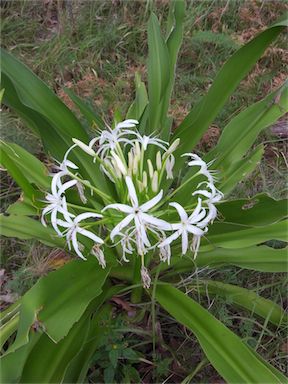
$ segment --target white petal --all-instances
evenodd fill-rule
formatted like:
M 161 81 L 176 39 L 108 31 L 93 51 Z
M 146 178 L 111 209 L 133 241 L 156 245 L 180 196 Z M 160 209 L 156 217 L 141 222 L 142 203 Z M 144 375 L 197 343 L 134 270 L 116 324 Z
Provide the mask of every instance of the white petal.
M 51 223 L 54 229 L 59 236 L 62 236 L 62 234 L 59 229 L 57 225 L 57 208 L 55 208 L 51 213 Z
M 204 233 L 204 231 L 196 226 L 189 224 L 187 227 L 187 229 L 189 233 L 193 233 L 195 235 L 202 236 Z
M 138 207 L 138 205 L 139 205 L 137 196 L 135 188 L 132 180 L 131 177 L 127 176 L 126 177 L 125 179 L 128 190 L 129 196 L 131 200 L 133 207 Z
M 79 247 L 77 239 L 76 232 L 75 230 L 72 234 L 72 238 L 71 238 L 73 246 L 74 249 L 77 255 L 84 260 L 86 260 L 86 259 L 81 252 L 79 248 Z
M 51 191 L 54 196 L 58 195 L 57 188 L 58 185 L 59 187 L 59 183 L 60 181 L 60 186 L 62 186 L 61 179 L 60 180 L 61 172 L 54 174 L 52 178 L 51 187 Z
M 103 216 L 103 215 L 95 213 L 88 212 L 84 212 L 86 213 L 83 213 L 79 215 L 74 219 L 74 223 L 77 224 L 81 221 L 86 219 L 89 218 L 102 218 Z
M 201 212 L 202 206 L 202 202 L 201 198 L 198 198 L 198 202 L 196 207 L 192 213 L 189 217 L 189 221 L 191 224 L 193 220 L 195 223 L 195 219 L 199 221 L 200 220 L 202 220 L 197 218 L 199 217 L 199 213 Z
M 211 192 L 210 192 L 206 190 L 198 190 L 192 193 L 193 196 L 198 195 L 199 195 L 199 194 L 204 196 L 208 198 L 211 198 L 212 195 Z
M 102 239 L 90 231 L 87 230 L 82 228 L 78 228 L 77 231 L 84 236 L 88 237 L 89 238 L 95 242 L 101 244 L 105 243 L 104 242 Z
M 125 227 L 133 220 L 134 216 L 133 214 L 129 214 L 121 221 L 115 226 L 111 232 L 110 237 L 113 242 L 114 237 L 119 234 L 120 231 Z
M 71 228 L 71 227 L 73 224 L 73 222 L 71 223 L 64 221 L 61 219 L 57 219 L 57 225 L 59 225 L 65 228 Z
M 176 209 L 180 217 L 182 222 L 184 222 L 188 220 L 188 216 L 186 212 L 182 206 L 178 203 L 177 202 L 173 202 L 168 204 Z
M 156 205 L 162 198 L 163 194 L 163 190 L 161 190 L 156 196 L 147 202 L 143 204 L 138 208 L 140 208 L 142 212 L 146 212 Z
M 164 240 L 164 241 L 159 244 L 158 247 L 162 247 L 167 245 L 174 241 L 175 240 L 181 235 L 181 231 L 177 231 L 175 232 Z
M 102 211 L 103 212 L 108 209 L 115 209 L 122 212 L 127 213 L 132 213 L 134 211 L 132 207 L 128 206 L 129 205 L 114 203 L 116 204 L 110 204 L 103 208 Z
M 134 221 L 135 220 L 136 231 L 139 237 L 138 240 L 140 240 L 144 245 L 148 247 L 152 245 L 151 244 L 148 238 L 145 227 L 144 223 L 142 220 L 142 216 L 140 215 L 135 215 Z
M 172 228 L 171 224 L 161 219 L 156 218 L 151 215 L 145 214 L 147 213 L 142 213 L 141 215 L 143 219 L 146 223 L 151 224 L 158 228 L 162 230 L 172 230 Z
M 185 255 L 187 251 L 188 247 L 188 235 L 187 231 L 183 230 L 185 231 L 182 231 L 182 255 Z
M 66 191 L 68 189 L 77 184 L 77 180 L 71 180 L 65 183 L 59 188 L 58 193 L 60 195 Z
M 74 169 L 78 169 L 78 166 L 76 165 L 72 162 L 70 160 L 66 160 L 65 163 L 66 167 L 68 167 Z

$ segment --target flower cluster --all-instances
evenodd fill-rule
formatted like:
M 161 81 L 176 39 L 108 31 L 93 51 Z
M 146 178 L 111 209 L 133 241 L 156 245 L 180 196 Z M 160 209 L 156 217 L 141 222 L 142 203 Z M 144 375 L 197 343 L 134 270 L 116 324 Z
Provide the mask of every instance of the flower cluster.
M 57 172 L 52 174 L 51 193 L 47 194 L 41 220 L 46 227 L 45 216 L 49 214 L 52 226 L 59 236 L 65 236 L 70 251 L 71 245 L 78 256 L 85 260 L 83 253 L 89 238 L 93 243 L 90 252 L 96 257 L 103 269 L 106 265 L 103 249 L 104 244 L 115 246 L 118 251 L 120 245 L 123 261 L 129 262 L 128 255 L 139 254 L 142 262 L 141 274 L 144 286 L 148 288 L 151 280 L 145 264 L 144 254 L 157 251 L 161 260 L 170 263 L 171 251 L 171 244 L 178 239 L 181 240 L 183 256 L 189 250 L 189 243 L 196 259 L 202 236 L 208 231 L 208 226 L 217 216 L 216 204 L 224 195 L 214 186 L 215 176 L 209 169 L 211 164 L 206 164 L 197 154 L 187 153 L 183 155 L 188 157 L 188 166 L 196 170 L 190 180 L 200 178 L 196 188 L 191 193 L 192 206 L 184 208 L 176 198 L 187 181 L 172 189 L 170 188 L 164 197 L 164 191 L 170 183 L 166 180 L 173 179 L 173 169 L 175 162 L 174 152 L 179 144 L 179 138 L 170 144 L 154 136 L 141 135 L 136 128 L 138 121 L 130 119 L 117 124 L 113 130 L 109 126 L 87 144 L 77 139 L 73 139 L 73 144 L 66 153 L 62 162 L 57 167 Z M 115 187 L 117 199 L 113 201 L 112 197 L 107 195 L 89 181 L 82 178 L 77 165 L 67 158 L 76 147 L 89 155 L 95 164 Z M 86 187 L 103 201 L 103 207 L 98 211 L 85 206 L 88 202 L 85 193 Z M 76 188 L 83 205 L 69 204 L 67 197 L 67 191 Z M 85 213 L 76 214 L 79 210 Z M 173 217 L 173 222 L 167 218 Z M 94 227 L 93 231 L 86 229 Z

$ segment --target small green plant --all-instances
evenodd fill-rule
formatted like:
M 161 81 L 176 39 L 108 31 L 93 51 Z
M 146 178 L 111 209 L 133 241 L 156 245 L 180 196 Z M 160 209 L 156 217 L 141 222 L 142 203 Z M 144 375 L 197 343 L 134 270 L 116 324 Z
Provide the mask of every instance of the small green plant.
M 285 84 L 236 116 L 226 125 L 216 146 L 202 159 L 192 151 L 238 85 L 265 50 L 283 30 L 287 23 L 281 20 L 265 30 L 231 56 L 219 73 L 207 93 L 173 132 L 173 121 L 168 112 L 174 83 L 176 62 L 182 39 L 185 2 L 171 1 L 165 38 L 161 33 L 157 17 L 152 12 L 148 25 L 148 90 L 139 75 L 135 76 L 136 96 L 125 117 L 116 111 L 112 122 L 97 114 L 71 91 L 67 91 L 90 128 L 97 127 L 98 135 L 91 139 L 81 123 L 41 80 L 6 51 L 2 51 L 2 80 L 4 91 L 4 104 L 14 110 L 41 139 L 48 156 L 54 158 L 53 172 L 36 158 L 18 145 L 6 142 L 1 143 L 2 164 L 23 191 L 22 198 L 8 208 L 6 214 L 0 216 L 2 235 L 25 239 L 36 239 L 48 246 L 62 248 L 79 257 L 42 278 L 1 316 L 2 352 L 2 382 L 85 382 L 91 364 L 98 365 L 92 380 L 140 382 L 132 361 L 140 356 L 120 338 L 112 345 L 103 336 L 107 330 L 107 314 L 111 313 L 110 299 L 120 294 L 130 294 L 132 303 L 141 308 L 139 319 L 151 310 L 152 344 L 154 363 L 158 361 L 156 346 L 161 341 L 156 329 L 156 302 L 175 319 L 193 332 L 209 361 L 225 380 L 232 383 L 281 383 L 286 380 L 282 373 L 261 358 L 259 354 L 201 305 L 183 292 L 181 273 L 190 273 L 189 288 L 205 296 L 222 298 L 228 303 L 252 312 L 272 326 L 284 327 L 288 319 L 280 306 L 246 288 L 197 276 L 198 269 L 231 265 L 263 272 L 281 272 L 286 269 L 286 249 L 273 249 L 265 243 L 270 240 L 287 241 L 285 202 L 260 194 L 250 199 L 229 200 L 229 194 L 238 182 L 255 169 L 263 153 L 263 144 L 251 149 L 259 133 L 287 112 L 287 88 Z M 156 375 L 161 378 L 169 373 L 170 357 L 158 364 Z M 226 312 L 219 314 L 220 318 L 228 317 Z

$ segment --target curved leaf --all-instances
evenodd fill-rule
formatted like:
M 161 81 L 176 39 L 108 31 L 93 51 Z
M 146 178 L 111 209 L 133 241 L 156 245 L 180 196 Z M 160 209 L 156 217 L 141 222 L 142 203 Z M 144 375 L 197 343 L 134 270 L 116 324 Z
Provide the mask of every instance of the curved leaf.
M 8 216 L 4 215 L 0 215 L 0 221 L 1 235 L 9 237 L 15 237 L 21 239 L 36 239 L 49 246 L 54 246 L 64 248 L 65 244 L 64 239 L 57 236 L 55 232 L 52 228 L 44 227 L 40 222 L 26 216 L 12 214 Z
M 41 188 L 47 189 L 50 188 L 50 179 L 48 176 L 48 171 L 42 162 L 23 148 L 16 144 L 12 143 L 4 142 L 0 142 L 0 148 L 5 150 L 5 152 L 10 158 L 13 162 L 25 176 L 29 182 L 34 184 Z
M 166 285 L 158 285 L 156 291 L 156 299 L 175 319 L 190 329 L 194 333 L 206 355 L 214 367 L 225 380 L 230 383 L 270 383 L 280 383 L 286 381 L 285 376 L 282 382 L 268 366 L 258 359 L 257 354 L 252 352 L 242 341 L 242 340 L 196 302 L 180 291 L 173 287 L 165 284 Z
M 80 123 L 77 119 L 64 103 L 47 87 L 45 83 L 36 76 L 22 63 L 17 60 L 5 50 L 1 49 L 2 67 L 2 71 L 13 83 L 17 90 L 18 95 L 22 102 L 28 107 L 33 109 L 44 116 L 51 124 L 56 124 L 60 132 L 64 133 L 66 135 L 68 134 L 72 137 L 76 137 L 82 140 L 87 140 L 87 135 Z M 8 90 L 5 86 L 6 91 L 4 95 L 4 101 Z
M 224 129 L 217 145 L 208 155 L 208 159 L 217 158 L 213 166 L 223 172 L 224 181 L 225 181 L 226 171 L 236 162 L 242 158 L 254 142 L 261 131 L 275 122 L 288 111 L 288 88 L 287 83 L 267 96 L 262 100 L 252 105 L 240 113 L 234 118 L 229 123 Z
M 73 326 L 65 338 L 61 340 L 56 344 L 44 333 L 43 333 L 38 341 L 30 352 L 28 357 L 25 362 L 21 376 L 20 383 L 61 383 L 66 370 L 71 360 L 78 354 L 86 340 L 89 330 L 90 322 L 88 316 L 83 316 L 79 322 Z
M 148 85 L 149 105 L 148 104 L 149 111 L 149 128 L 147 133 L 155 132 L 159 129 L 160 113 L 159 105 L 169 82 L 169 56 L 167 47 L 161 34 L 159 23 L 156 16 L 153 12 L 149 18 L 148 27 Z
M 40 279 L 21 299 L 21 303 L 19 325 L 17 335 L 14 343 L 9 349 L 7 353 L 13 352 L 28 342 L 30 328 L 36 322 L 53 341 L 57 342 L 66 336 L 73 324 L 78 321 L 84 312 L 91 300 L 100 295 L 104 283 L 109 272 L 108 267 L 104 270 L 100 267 L 95 259 L 91 258 L 87 262 L 76 260 L 70 262 L 61 268 Z
M 230 249 L 216 248 L 207 252 L 199 252 L 195 261 L 192 254 L 180 258 L 181 250 L 173 250 L 173 255 L 171 259 L 171 266 L 163 263 L 161 265 L 161 271 L 167 270 L 171 267 L 172 271 L 168 274 L 173 274 L 183 272 L 188 272 L 193 271 L 196 267 L 200 268 L 204 267 L 217 268 L 226 265 L 232 265 L 247 269 L 249 269 L 264 272 L 284 272 L 288 270 L 287 257 L 287 249 L 274 249 L 264 245 L 262 246 L 255 246 L 242 249 Z
M 177 157 L 175 172 L 180 170 L 185 160 L 179 156 L 183 153 L 191 151 L 198 142 L 203 134 L 208 128 L 240 82 L 248 73 L 253 66 L 262 55 L 267 47 L 271 44 L 284 29 L 287 24 L 287 18 L 274 24 L 262 32 L 232 55 L 230 59 L 226 62 L 218 74 L 208 92 L 186 117 L 175 132 L 173 137 L 173 141 L 177 138 L 181 139 L 180 145 L 175 153 Z
M 242 224 L 249 226 L 266 226 L 264 225 L 275 223 L 287 217 L 287 199 L 280 200 L 276 200 L 266 194 L 258 194 L 249 199 L 237 199 L 228 201 L 224 201 L 217 204 L 217 208 L 219 212 L 219 217 L 224 221 L 228 223 Z
M 211 229 L 210 234 L 207 235 L 207 240 L 204 239 L 202 243 L 203 245 L 208 244 L 219 247 L 235 249 L 233 248 L 243 248 L 262 243 L 269 240 L 275 240 L 288 241 L 287 220 L 284 220 L 277 223 L 267 225 L 263 227 L 257 227 L 246 229 L 245 226 L 243 230 L 236 230 L 232 232 L 225 233 L 225 228 L 226 224 L 216 223 Z M 217 229 L 217 233 L 213 232 Z
M 64 88 L 65 93 L 68 95 L 73 102 L 79 109 L 83 115 L 86 119 L 90 126 L 91 127 L 95 125 L 95 123 L 97 127 L 101 129 L 105 129 L 105 124 L 100 116 L 89 106 L 80 98 L 70 89 L 68 88 Z
M 223 193 L 226 195 L 233 190 L 234 187 L 242 180 L 243 180 L 259 165 L 264 152 L 264 145 L 260 145 L 254 150 L 253 150 L 251 154 L 235 163 L 228 170 L 221 174 L 223 177 L 219 186 L 218 187 L 221 191 Z
M 235 285 L 222 283 L 222 282 L 210 280 L 200 280 L 197 285 L 196 289 L 200 289 L 200 293 L 207 294 L 214 296 L 220 296 L 225 298 L 228 304 L 234 304 L 248 310 L 254 314 L 254 313 L 259 316 L 273 324 L 279 326 L 283 322 L 287 323 L 287 315 L 284 311 L 279 305 L 268 299 L 266 299 L 260 296 L 252 290 L 240 287 Z

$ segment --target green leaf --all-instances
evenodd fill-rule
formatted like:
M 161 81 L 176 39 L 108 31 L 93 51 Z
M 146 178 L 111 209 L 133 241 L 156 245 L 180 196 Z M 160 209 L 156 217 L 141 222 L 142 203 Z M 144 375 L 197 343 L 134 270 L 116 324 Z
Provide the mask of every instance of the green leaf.
M 33 201 L 37 195 L 37 191 L 23 174 L 15 162 L 10 157 L 6 150 L 3 145 L 4 144 L 0 145 L 1 151 L 1 163 L 4 168 L 6 168 L 10 175 L 20 187 L 28 198 Z
M 83 115 L 86 119 L 91 128 L 92 127 L 96 125 L 96 126 L 101 129 L 105 129 L 105 124 L 101 117 L 89 106 L 80 98 L 70 89 L 68 88 L 64 88 L 65 92 L 79 109 Z
M 230 249 L 216 248 L 210 251 L 204 252 L 200 251 L 195 261 L 192 254 L 183 257 L 179 257 L 180 253 L 180 249 L 177 251 L 173 249 L 173 255 L 171 259 L 171 266 L 173 274 L 181 272 L 189 272 L 194 270 L 197 265 L 198 268 L 205 267 L 217 268 L 226 265 L 233 265 L 242 268 L 265 272 L 282 272 L 287 271 L 287 249 L 274 249 L 267 246 L 253 246 L 253 247 L 234 249 Z M 160 266 L 162 271 L 170 267 L 164 263 Z
M 31 350 L 32 350 L 37 343 L 41 336 L 41 333 L 32 332 L 30 338 L 30 343 L 26 344 L 13 353 L 3 355 L 1 358 L 0 383 L 13 383 L 20 382 L 21 375 L 23 368 Z
M 264 152 L 264 145 L 260 145 L 254 150 L 245 158 L 240 160 L 233 164 L 233 166 L 229 168 L 230 169 L 220 174 L 222 176 L 220 185 L 218 186 L 219 190 L 226 195 L 233 190 L 233 189 L 239 182 L 243 180 L 259 165 Z
M 53 229 L 43 226 L 40 222 L 28 217 L 24 216 L 16 215 L 12 214 L 8 216 L 4 215 L 0 215 L 0 219 L 1 235 L 9 237 L 14 237 L 25 240 L 30 239 L 36 239 L 49 246 L 54 246 L 64 248 L 65 242 L 63 238 L 58 237 Z
M 226 299 L 228 304 L 234 304 L 248 310 L 253 314 L 255 314 L 275 325 L 278 326 L 283 322 L 287 323 L 288 318 L 283 309 L 278 305 L 272 301 L 264 298 L 260 296 L 252 290 L 240 287 L 235 285 L 227 284 L 218 281 L 208 280 L 203 280 L 198 282 L 196 289 L 200 288 L 200 292 L 204 294 L 208 294 L 212 296 L 220 296 Z
M 228 223 L 242 224 L 248 226 L 263 226 L 277 222 L 287 217 L 286 207 L 287 209 L 287 199 L 280 200 L 276 200 L 266 194 L 258 194 L 249 199 L 237 199 L 228 201 L 224 201 L 217 204 L 217 208 L 219 212 L 219 217 L 224 221 Z
M 242 159 L 242 158 L 254 142 L 261 131 L 272 124 L 288 111 L 288 88 L 286 84 L 267 96 L 262 100 L 249 107 L 240 113 L 233 119 L 229 123 L 224 129 L 217 145 L 209 154 L 207 158 L 210 160 L 216 158 L 216 160 L 213 166 L 221 171 L 221 177 L 223 177 L 225 182 L 226 175 L 230 168 L 235 168 L 235 163 Z M 279 97 L 279 102 L 274 100 Z
M 257 227 L 246 229 L 232 231 L 234 232 L 225 233 L 225 228 L 226 224 L 216 223 L 211 228 L 210 234 L 207 234 L 207 240 L 203 240 L 202 244 L 211 244 L 213 247 L 218 246 L 216 247 L 231 248 L 231 249 L 238 248 L 243 248 L 248 247 L 252 245 L 256 245 L 272 239 L 286 241 L 288 236 L 287 231 L 287 220 L 283 220 L 283 221 L 265 226 L 266 227 Z M 214 234 L 213 235 L 212 228 L 214 231 L 216 228 L 218 233 Z M 230 229 L 234 225 L 230 224 Z
M 175 319 L 188 328 L 194 333 L 206 355 L 214 367 L 225 380 L 230 383 L 282 383 L 267 365 L 263 364 L 261 360 L 242 341 L 242 340 L 196 302 L 177 289 L 169 285 L 158 285 L 156 291 L 156 299 Z
M 36 216 L 38 213 L 38 209 L 32 205 L 32 203 L 29 199 L 24 196 L 23 199 L 21 196 L 16 202 L 12 204 L 6 209 L 6 213 L 13 215 L 24 216 Z
M 135 119 L 139 121 L 148 103 L 148 97 L 145 85 L 145 83 L 141 81 L 141 77 L 139 73 L 135 72 L 135 86 L 136 92 L 135 99 L 129 108 L 129 109 L 126 116 L 127 119 Z
M 185 14 L 185 2 L 182 0 L 173 0 L 170 4 L 167 28 L 169 28 L 168 35 L 166 41 L 166 45 L 168 50 L 169 56 L 169 70 L 170 72 L 168 85 L 161 102 L 161 138 L 165 140 L 169 140 L 171 127 L 172 125 L 172 120 L 167 117 L 168 110 L 175 80 L 176 63 L 183 36 L 183 22 Z
M 78 120 L 68 108 L 45 84 L 45 83 L 36 76 L 24 65 L 17 60 L 6 51 L 2 49 L 1 51 L 2 65 L 2 71 L 10 80 L 16 88 L 20 100 L 28 107 L 36 111 L 46 118 L 51 124 L 55 124 L 60 132 L 66 135 L 69 133 L 70 136 L 79 138 L 81 140 L 87 140 L 87 135 Z M 8 91 L 7 87 L 5 87 L 6 91 L 4 97 L 5 98 Z
M 20 381 L 22 383 L 61 383 L 71 359 L 78 354 L 86 340 L 89 329 L 89 319 L 87 316 L 83 316 L 79 322 L 75 324 L 69 332 L 67 336 L 56 344 L 44 333 L 41 336 L 39 340 L 30 352 L 28 357 L 25 362 Z
M 93 257 L 86 261 L 73 260 L 56 271 L 52 272 L 47 276 L 40 279 L 22 298 L 21 303 L 19 326 L 17 336 L 13 345 L 9 348 L 8 353 L 13 352 L 29 341 L 29 331 L 32 325 L 37 321 L 46 334 L 55 342 L 57 342 L 67 335 L 74 323 L 78 321 L 84 312 L 91 300 L 100 295 L 102 286 L 104 283 L 109 272 L 107 267 L 104 271 Z
M 182 140 L 175 154 L 177 158 L 175 172 L 181 169 L 185 159 L 180 157 L 182 153 L 191 151 L 198 142 L 203 134 L 208 128 L 225 104 L 240 82 L 248 73 L 253 66 L 262 55 L 267 47 L 271 44 L 284 29 L 287 24 L 287 19 L 274 24 L 262 32 L 232 55 L 219 72 L 208 92 L 186 117 L 175 132 L 172 140 L 179 138 Z
M 167 47 L 161 34 L 159 23 L 156 15 L 152 13 L 149 19 L 148 26 L 148 84 L 149 106 L 149 127 L 147 133 L 157 132 L 159 130 L 160 114 L 160 110 L 159 106 L 169 81 L 169 55 Z
M 103 339 L 107 340 L 107 334 L 109 330 L 110 321 L 112 316 L 112 306 L 108 304 L 105 304 L 97 310 L 95 316 L 91 319 L 89 331 L 86 342 L 79 353 L 71 362 L 65 374 L 64 383 L 84 383 L 91 363 L 91 360 L 96 350 L 103 344 Z
M 41 137 L 45 150 L 51 154 L 57 161 L 62 161 L 64 154 L 73 143 L 71 138 L 75 137 L 86 143 L 88 142 L 88 135 L 82 127 L 80 123 L 72 113 L 48 87 L 24 65 L 4 51 L 3 55 L 5 58 L 2 64 L 2 81 L 6 88 L 4 103 L 16 111 L 35 132 Z M 76 162 L 83 177 L 101 184 L 104 193 L 113 194 L 114 189 L 109 181 L 103 175 L 99 167 L 95 167 L 90 156 L 76 148 L 71 155 L 71 160 Z M 102 201 L 97 195 L 95 199 Z M 10 64 L 15 71 L 10 70 Z
M 0 142 L 0 148 L 5 150 L 6 153 L 22 173 L 29 182 L 34 184 L 41 188 L 46 190 L 50 188 L 51 181 L 48 175 L 48 171 L 44 164 L 34 156 L 20 146 L 16 144 L 5 142 Z

